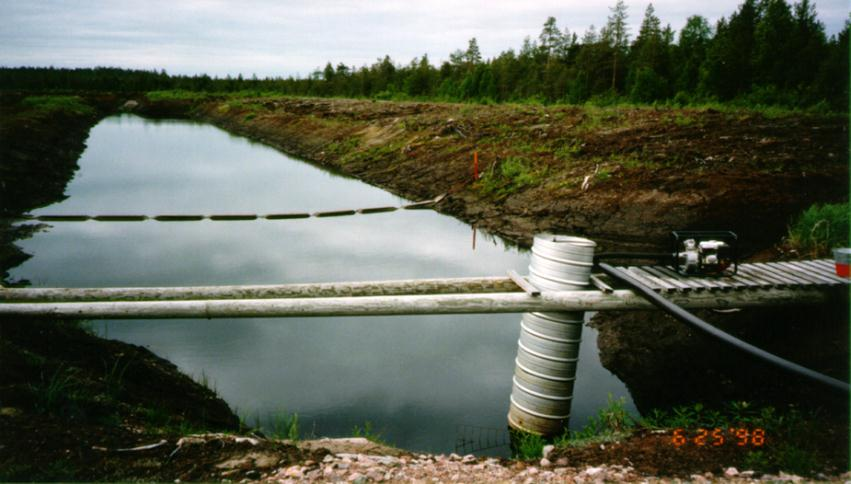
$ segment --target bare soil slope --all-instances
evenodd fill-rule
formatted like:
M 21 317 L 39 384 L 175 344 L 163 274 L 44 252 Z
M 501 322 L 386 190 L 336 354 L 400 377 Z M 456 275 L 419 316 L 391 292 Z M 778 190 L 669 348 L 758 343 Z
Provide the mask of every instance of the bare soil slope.
M 789 218 L 812 203 L 848 199 L 848 117 L 800 116 L 767 117 L 756 112 L 639 108 L 541 107 L 525 105 L 486 106 L 450 104 L 274 98 L 208 101 L 195 108 L 193 115 L 337 171 L 348 174 L 415 200 L 450 193 L 437 209 L 525 245 L 536 232 L 553 231 L 587 235 L 620 248 L 660 246 L 671 229 L 731 229 L 738 232 L 747 249 L 755 250 L 776 242 L 785 232 Z M 478 150 L 480 179 L 473 181 L 473 152 Z

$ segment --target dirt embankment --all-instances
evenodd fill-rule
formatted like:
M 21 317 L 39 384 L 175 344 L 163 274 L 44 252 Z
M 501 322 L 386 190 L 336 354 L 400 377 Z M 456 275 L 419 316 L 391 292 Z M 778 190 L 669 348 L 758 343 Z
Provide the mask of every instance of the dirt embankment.
M 840 116 L 791 116 L 772 118 L 756 113 L 685 109 L 548 107 L 521 105 L 486 106 L 450 104 L 273 98 L 232 100 L 218 99 L 197 104 L 190 115 L 290 153 L 413 199 L 424 199 L 450 193 L 436 209 L 527 246 L 534 233 L 545 231 L 587 235 L 603 243 L 604 248 L 667 248 L 667 236 L 672 229 L 730 229 L 737 232 L 747 253 L 777 243 L 791 217 L 810 204 L 848 199 L 848 119 Z M 473 181 L 473 152 L 478 151 L 480 180 Z M 146 106 L 152 112 L 168 110 L 168 102 Z
M 143 348 L 94 336 L 74 324 L 55 321 L 24 321 L 2 320 L 0 324 L 0 481 L 45 480 L 121 480 L 146 478 L 155 479 L 162 474 L 158 464 L 151 468 L 150 454 L 126 454 L 116 453 L 116 449 L 131 448 L 174 437 L 195 429 L 239 430 L 239 420 L 224 401 L 211 390 L 199 384 L 180 372 L 176 366 Z

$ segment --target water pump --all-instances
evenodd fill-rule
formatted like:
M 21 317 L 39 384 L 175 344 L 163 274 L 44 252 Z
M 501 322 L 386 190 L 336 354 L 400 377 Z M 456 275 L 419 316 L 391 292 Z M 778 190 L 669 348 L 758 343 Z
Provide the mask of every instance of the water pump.
M 689 276 L 730 276 L 736 274 L 738 263 L 737 238 L 736 234 L 730 231 L 672 231 L 673 245 L 673 258 L 672 265 L 679 274 Z

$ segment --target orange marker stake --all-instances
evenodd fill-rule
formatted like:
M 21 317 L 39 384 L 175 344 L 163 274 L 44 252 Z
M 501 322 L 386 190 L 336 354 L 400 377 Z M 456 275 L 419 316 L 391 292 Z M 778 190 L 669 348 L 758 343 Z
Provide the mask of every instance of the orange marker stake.
M 478 180 L 479 176 L 478 155 L 477 151 L 474 151 L 473 164 L 473 181 Z

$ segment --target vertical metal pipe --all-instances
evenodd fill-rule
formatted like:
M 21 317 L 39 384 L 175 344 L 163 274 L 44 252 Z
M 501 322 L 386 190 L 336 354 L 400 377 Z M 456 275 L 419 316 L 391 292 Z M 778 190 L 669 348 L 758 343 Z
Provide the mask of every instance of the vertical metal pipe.
M 523 313 L 508 417 L 509 424 L 512 428 L 546 436 L 561 435 L 569 420 L 584 317 L 584 312 L 558 312 L 536 313 Z M 530 267 L 530 282 L 543 291 L 580 290 L 588 286 L 596 243 L 585 238 L 547 234 L 540 234 L 534 237 Z

